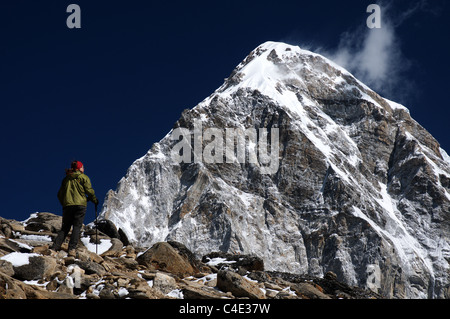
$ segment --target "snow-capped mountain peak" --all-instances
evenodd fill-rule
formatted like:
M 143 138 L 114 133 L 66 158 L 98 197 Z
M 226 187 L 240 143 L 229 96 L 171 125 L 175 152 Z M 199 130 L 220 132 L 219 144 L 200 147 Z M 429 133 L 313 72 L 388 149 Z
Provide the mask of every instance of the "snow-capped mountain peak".
M 146 246 L 162 240 L 177 240 L 199 255 L 216 250 L 256 254 L 264 259 L 266 268 L 321 276 L 331 270 L 337 274 L 339 279 L 353 285 L 363 286 L 392 297 L 447 297 L 449 259 L 450 165 L 446 154 L 435 139 L 411 117 L 406 107 L 383 98 L 355 78 L 348 72 L 323 56 L 284 43 L 266 42 L 255 49 L 237 66 L 221 87 L 195 107 L 184 112 L 171 131 L 144 156 L 133 163 L 115 191 L 109 191 L 101 214 L 122 228 L 133 242 Z

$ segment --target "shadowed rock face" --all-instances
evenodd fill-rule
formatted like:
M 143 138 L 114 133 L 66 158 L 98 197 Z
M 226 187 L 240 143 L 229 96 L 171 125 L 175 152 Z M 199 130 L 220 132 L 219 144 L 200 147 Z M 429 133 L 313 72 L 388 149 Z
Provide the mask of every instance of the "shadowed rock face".
M 171 152 L 179 140 L 169 134 L 158 143 L 154 144 L 147 154 L 133 163 L 115 191 L 108 193 L 102 213 L 103 218 L 110 219 L 125 232 L 130 241 L 138 245 L 149 246 L 159 241 L 174 240 L 181 242 L 199 256 L 214 251 L 257 255 L 263 258 L 266 269 L 318 276 L 322 276 L 329 271 L 334 272 L 339 280 L 351 285 L 369 288 L 388 297 L 411 298 L 443 298 L 448 296 L 450 213 L 450 165 L 438 143 L 426 130 L 413 120 L 405 107 L 383 98 L 353 77 L 350 73 L 321 56 L 287 44 L 268 42 L 255 49 L 232 73 L 220 88 L 193 109 L 185 110 L 173 128 L 186 128 L 194 133 L 194 124 L 200 122 L 204 133 L 207 128 L 218 128 L 224 140 L 227 128 L 256 129 L 265 128 L 269 131 L 268 144 L 271 151 L 271 128 L 278 129 L 276 171 L 266 174 L 260 156 L 255 164 L 249 161 L 229 163 L 224 156 L 223 163 L 202 161 L 186 163 L 174 162 Z M 204 137 L 203 149 L 213 141 Z M 253 150 L 254 145 L 246 143 L 247 154 Z

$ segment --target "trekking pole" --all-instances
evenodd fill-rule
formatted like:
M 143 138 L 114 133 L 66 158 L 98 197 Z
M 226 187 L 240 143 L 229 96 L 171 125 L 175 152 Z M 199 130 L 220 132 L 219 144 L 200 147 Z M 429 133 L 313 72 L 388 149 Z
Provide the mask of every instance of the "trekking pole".
M 97 205 L 95 205 L 95 216 L 96 216 L 95 220 L 96 236 L 95 245 L 96 243 L 96 253 L 98 256 L 98 224 L 97 217 L 98 219 L 97 209 Z

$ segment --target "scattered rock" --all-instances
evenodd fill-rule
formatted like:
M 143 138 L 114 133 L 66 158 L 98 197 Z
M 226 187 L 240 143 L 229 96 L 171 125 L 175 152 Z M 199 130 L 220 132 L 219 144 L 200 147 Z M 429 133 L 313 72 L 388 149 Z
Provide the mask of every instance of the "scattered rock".
M 127 245 L 118 238 L 110 238 L 101 231 L 100 238 L 111 240 L 112 245 L 108 251 L 99 256 L 82 245 L 78 247 L 76 256 L 67 256 L 67 252 L 63 250 L 56 252 L 49 248 L 50 244 L 40 241 L 17 238 L 25 234 L 43 234 L 30 229 L 53 230 L 57 228 L 58 218 L 49 213 L 37 213 L 23 223 L 7 220 L 8 225 L 14 225 L 13 238 L 0 237 L 0 299 L 71 299 L 75 298 L 98 299 L 167 299 L 174 298 L 197 299 L 229 299 L 240 298 L 263 299 L 269 298 L 278 299 L 381 298 L 381 296 L 366 290 L 350 287 L 338 281 L 336 275 L 330 272 L 321 278 L 269 271 L 264 271 L 264 263 L 259 257 L 248 255 L 234 255 L 216 252 L 204 256 L 201 261 L 183 244 L 173 241 L 157 243 L 148 249 Z M 86 228 L 85 236 L 89 236 L 93 229 Z M 62 247 L 67 250 L 68 237 Z M 0 219 L 1 225 L 6 225 L 5 219 Z M 46 233 L 53 237 L 56 233 Z
M 4 236 L 6 238 L 10 238 L 12 235 L 12 229 L 10 225 L 9 225 L 5 219 L 1 218 L 0 219 L 0 236 Z
M 34 280 L 43 279 L 51 276 L 54 272 L 56 268 L 56 259 L 45 256 L 30 256 L 28 259 L 28 263 L 20 266 L 14 266 L 13 264 L 14 270 L 14 277 L 21 280 Z
M 101 219 L 103 220 L 99 220 L 97 223 L 98 230 L 111 238 L 121 239 L 118 231 L 116 227 L 112 221 L 105 219 Z
M 196 267 L 189 262 L 188 258 L 180 255 L 177 250 L 173 248 L 173 246 L 166 242 L 159 242 L 154 245 L 143 254 L 138 257 L 137 258 L 138 263 L 145 266 L 154 268 L 154 269 L 168 272 L 178 276 L 182 278 L 195 274 L 199 271 Z
M 119 257 L 122 253 L 123 244 L 119 239 L 115 238 L 111 238 L 111 240 L 112 246 L 105 252 L 100 255 L 103 257 L 108 256 L 112 256 Z
M 153 283 L 153 288 L 157 289 L 158 290 L 164 294 L 167 294 L 173 290 L 177 289 L 177 287 L 176 280 L 172 277 L 166 274 L 161 273 L 163 272 L 158 272 L 155 277 Z
M 31 251 L 32 253 L 36 253 L 42 255 L 48 256 L 51 255 L 51 250 L 50 250 L 48 245 L 42 245 L 44 246 L 39 246 L 33 247 L 33 249 Z
M 86 261 L 77 260 L 73 263 L 77 264 L 80 268 L 84 270 L 86 274 L 96 274 L 100 276 L 103 276 L 107 274 L 107 272 L 103 266 L 93 261 L 86 260 Z
M 83 261 L 92 261 L 96 263 L 101 264 L 104 260 L 102 257 L 86 249 L 81 249 L 77 251 L 77 258 Z
M 135 250 L 133 246 L 128 244 L 126 247 L 126 257 L 135 259 L 137 255 L 136 254 Z
M 116 299 L 117 295 L 113 292 L 115 291 L 115 287 L 109 284 L 106 284 L 100 292 L 99 295 L 100 299 Z
M 173 247 L 180 256 L 187 260 L 192 267 L 195 271 L 195 273 L 199 272 L 200 271 L 204 268 L 204 264 L 199 261 L 196 257 L 186 246 L 181 243 L 174 241 L 168 241 L 167 243 Z
M 197 287 L 190 286 L 186 286 L 182 288 L 182 291 L 184 299 L 233 299 L 234 297 L 230 292 L 226 293 L 210 287 L 201 286 Z
M 124 231 L 120 228 L 118 229 L 119 237 L 119 238 L 125 246 L 131 245 L 130 244 L 129 240 L 128 238 Z
M 22 251 L 22 249 L 22 247 L 17 242 L 6 238 L 1 238 L 0 236 L 0 253 L 1 251 L 4 255 L 5 254 L 13 252 L 18 252 Z M 23 251 L 24 252 L 29 252 L 29 249 L 25 250 L 27 251 Z M 0 255 L 1 257 L 1 253 Z
M 35 217 L 29 218 L 26 222 L 25 230 L 33 231 L 38 232 L 49 232 L 54 233 L 58 232 L 61 228 L 62 224 L 62 217 L 51 213 L 43 212 L 42 212 L 31 215 Z
M 295 291 L 297 295 L 302 297 L 304 299 L 331 299 L 330 297 L 326 295 L 321 291 L 313 284 L 307 283 L 299 283 L 297 284 L 292 284 L 290 287 Z
M 0 299 L 27 299 L 27 297 L 23 289 L 22 282 L 18 281 L 7 275 L 1 272 L 0 273 Z
M 9 276 L 14 276 L 14 269 L 11 263 L 5 260 L 0 260 L 0 273 L 3 273 Z
M 225 270 L 220 270 L 217 275 L 217 288 L 227 292 L 231 292 L 234 296 L 239 297 L 247 297 L 251 299 L 265 299 L 265 295 L 261 290 L 258 285 L 234 272 Z

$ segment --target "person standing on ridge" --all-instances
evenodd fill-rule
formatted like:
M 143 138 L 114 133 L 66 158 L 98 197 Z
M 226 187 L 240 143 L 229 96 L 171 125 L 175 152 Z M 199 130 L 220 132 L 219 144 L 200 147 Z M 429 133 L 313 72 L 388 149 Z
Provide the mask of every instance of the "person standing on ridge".
M 61 230 L 58 233 L 53 243 L 52 249 L 56 251 L 60 250 L 61 246 L 72 227 L 72 234 L 69 241 L 68 250 L 69 256 L 76 256 L 76 249 L 80 236 L 81 229 L 87 209 L 87 199 L 94 203 L 97 208 L 98 200 L 92 187 L 91 182 L 88 176 L 84 174 L 84 165 L 79 161 L 72 161 L 70 169 L 66 169 L 66 176 L 63 180 L 57 195 L 60 202 L 63 207 L 63 217 Z

